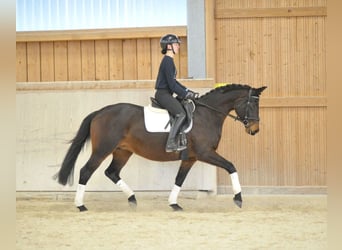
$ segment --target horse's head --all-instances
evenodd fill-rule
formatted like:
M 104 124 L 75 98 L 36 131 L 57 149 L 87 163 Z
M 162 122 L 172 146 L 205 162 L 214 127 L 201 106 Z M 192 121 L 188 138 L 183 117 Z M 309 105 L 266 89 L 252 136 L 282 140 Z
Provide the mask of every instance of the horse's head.
M 248 95 L 247 93 L 244 97 L 237 99 L 237 100 L 234 106 L 235 111 L 237 115 L 237 119 L 243 123 L 245 127 L 247 133 L 251 135 L 255 135 L 259 130 L 259 97 L 262 91 L 266 89 L 268 87 L 264 86 L 256 89 L 251 87 L 248 91 Z
M 255 135 L 259 130 L 259 97 L 262 91 L 266 89 L 266 86 L 258 88 L 253 88 L 247 85 L 235 84 L 228 84 L 221 86 L 219 86 L 202 96 L 196 101 L 196 103 L 224 116 L 224 117 L 229 116 L 243 123 L 246 129 L 246 132 L 251 135 Z M 235 110 L 237 116 L 229 114 L 230 110 Z

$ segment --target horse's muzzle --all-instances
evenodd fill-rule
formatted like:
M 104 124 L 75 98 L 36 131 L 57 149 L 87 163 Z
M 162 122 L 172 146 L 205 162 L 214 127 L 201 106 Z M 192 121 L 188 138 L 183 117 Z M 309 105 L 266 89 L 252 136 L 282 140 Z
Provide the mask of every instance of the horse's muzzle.
M 250 123 L 246 126 L 246 133 L 251 134 L 249 135 L 254 135 L 258 133 L 259 131 L 259 123 L 258 121 L 254 121 Z

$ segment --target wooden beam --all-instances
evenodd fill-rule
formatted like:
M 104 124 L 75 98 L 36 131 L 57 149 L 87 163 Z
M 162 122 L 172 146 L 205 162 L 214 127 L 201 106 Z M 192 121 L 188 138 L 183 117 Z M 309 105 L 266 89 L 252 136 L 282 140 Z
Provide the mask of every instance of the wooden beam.
M 242 188 L 244 192 L 244 194 L 253 195 L 282 195 L 286 194 L 286 195 L 290 194 L 295 195 L 301 194 L 310 195 L 314 194 L 315 195 L 319 194 L 322 195 L 326 195 L 327 193 L 327 186 L 243 186 Z M 233 194 L 232 187 L 229 185 L 218 185 L 217 192 L 219 194 Z
M 66 90 L 83 90 L 106 89 L 153 89 L 155 85 L 155 80 L 116 80 L 112 81 L 70 81 L 48 82 L 16 82 L 16 91 L 43 91 Z M 190 88 L 213 88 L 214 83 L 213 79 L 178 79 L 181 83 Z
M 155 85 L 155 80 L 115 80 L 111 81 L 70 81 L 48 82 L 16 82 L 16 91 L 57 91 L 80 90 L 122 89 L 153 89 Z M 260 97 L 260 108 L 273 108 L 296 107 L 327 107 L 327 98 L 323 96 L 314 96 L 302 97 Z M 214 83 L 213 79 L 179 79 L 180 82 L 191 89 L 202 88 L 212 89 L 214 87 Z
M 48 31 L 38 31 L 20 32 L 16 32 L 16 42 L 41 41 L 50 41 L 73 40 L 88 40 L 111 39 L 122 39 L 145 38 L 159 38 L 166 33 L 174 33 L 181 37 L 187 36 L 187 30 L 186 26 L 174 26 L 170 27 L 155 27 L 133 28 L 122 28 L 104 29 L 82 30 L 70 30 Z
M 309 96 L 307 97 L 272 97 L 260 98 L 260 107 L 273 107 L 277 108 L 286 107 L 326 107 L 327 105 L 327 98 L 323 96 Z
M 40 91 L 63 90 L 81 90 L 104 89 L 154 89 L 155 80 L 115 80 L 113 81 L 70 81 L 48 82 L 16 82 L 16 91 Z M 327 98 L 323 96 L 309 96 L 307 97 L 268 97 L 260 98 L 260 107 L 327 107 Z M 190 88 L 205 88 L 212 89 L 214 85 L 213 79 L 179 79 L 179 81 Z
M 222 18 L 252 18 L 273 17 L 289 17 L 298 16 L 296 17 L 305 16 L 327 16 L 327 7 L 302 7 L 298 8 L 292 7 L 286 8 L 245 8 L 223 9 L 218 9 L 215 13 L 215 17 L 219 19 Z

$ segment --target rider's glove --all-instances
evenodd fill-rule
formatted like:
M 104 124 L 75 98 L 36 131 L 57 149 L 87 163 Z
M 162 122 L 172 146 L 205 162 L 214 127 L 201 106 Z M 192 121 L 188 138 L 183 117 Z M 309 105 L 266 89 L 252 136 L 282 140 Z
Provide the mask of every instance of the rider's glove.
M 199 93 L 196 93 L 190 90 L 187 90 L 187 95 L 186 93 L 185 99 L 189 99 L 194 100 L 198 98 L 199 97 Z

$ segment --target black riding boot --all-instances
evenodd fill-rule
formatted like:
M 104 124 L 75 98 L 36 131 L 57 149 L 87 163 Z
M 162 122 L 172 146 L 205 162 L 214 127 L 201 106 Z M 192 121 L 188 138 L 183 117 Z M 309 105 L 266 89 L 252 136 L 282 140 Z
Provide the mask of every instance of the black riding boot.
M 184 145 L 178 145 L 177 140 L 176 142 L 176 137 L 181 126 L 186 117 L 185 115 L 181 114 L 177 114 L 175 118 L 174 124 L 172 125 L 168 138 L 165 150 L 166 150 L 166 152 L 180 151 L 186 149 L 186 146 Z

